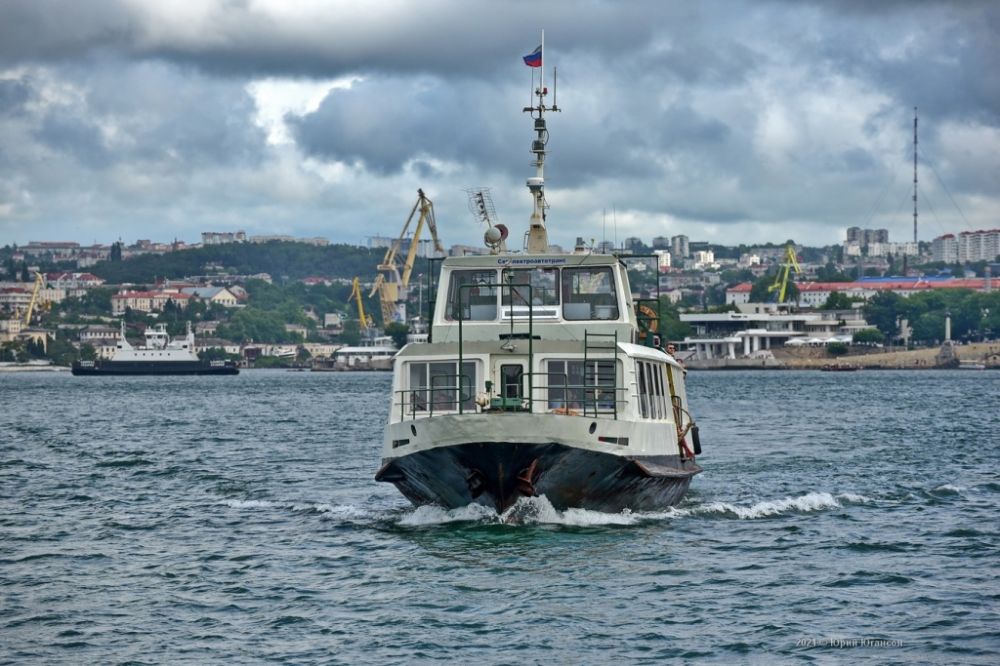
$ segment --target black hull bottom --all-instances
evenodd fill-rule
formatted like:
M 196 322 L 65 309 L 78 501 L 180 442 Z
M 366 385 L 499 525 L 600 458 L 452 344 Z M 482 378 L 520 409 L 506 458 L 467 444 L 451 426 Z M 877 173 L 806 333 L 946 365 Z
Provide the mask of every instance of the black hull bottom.
M 79 376 L 106 375 L 236 375 L 240 372 L 236 364 L 228 363 L 224 365 L 211 365 L 207 362 L 130 362 L 96 361 L 91 365 L 82 365 L 78 362 L 73 364 L 72 374 Z
M 386 461 L 376 476 L 376 480 L 392 483 L 415 505 L 434 504 L 451 509 L 476 503 L 492 507 L 500 514 L 521 498 L 544 495 L 556 509 L 579 508 L 615 513 L 625 510 L 657 510 L 676 504 L 686 492 L 693 476 L 702 470 L 692 461 L 675 456 L 623 457 L 555 444 L 471 443 L 422 451 Z

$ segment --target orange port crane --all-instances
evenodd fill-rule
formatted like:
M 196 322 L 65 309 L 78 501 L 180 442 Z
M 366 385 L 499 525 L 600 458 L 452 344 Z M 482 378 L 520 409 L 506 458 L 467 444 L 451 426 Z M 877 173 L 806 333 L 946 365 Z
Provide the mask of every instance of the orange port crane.
M 383 260 L 378 266 L 378 273 L 369 296 L 379 295 L 380 300 L 383 326 L 393 322 L 406 324 L 406 302 L 408 285 L 419 245 L 421 233 L 425 224 L 431 232 L 435 253 L 442 257 L 445 253 L 438 237 L 433 205 L 421 189 L 418 189 L 418 197 L 400 234 L 387 251 Z M 414 217 L 419 210 L 419 215 L 405 260 L 400 264 L 400 250 Z

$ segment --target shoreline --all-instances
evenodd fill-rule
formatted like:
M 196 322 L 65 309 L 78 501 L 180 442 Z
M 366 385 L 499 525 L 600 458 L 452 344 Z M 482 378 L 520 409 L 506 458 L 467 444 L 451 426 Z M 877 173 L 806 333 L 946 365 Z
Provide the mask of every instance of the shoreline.
M 983 364 L 986 370 L 1000 369 L 1000 342 L 995 341 L 960 345 L 946 345 L 910 350 L 896 350 L 884 349 L 876 353 L 852 354 L 835 357 L 827 356 L 822 348 L 792 350 L 778 349 L 772 358 L 755 359 L 741 358 L 733 359 L 683 360 L 687 369 L 701 371 L 724 370 L 820 370 L 825 366 L 848 366 L 866 370 L 935 370 L 960 369 L 960 361 Z

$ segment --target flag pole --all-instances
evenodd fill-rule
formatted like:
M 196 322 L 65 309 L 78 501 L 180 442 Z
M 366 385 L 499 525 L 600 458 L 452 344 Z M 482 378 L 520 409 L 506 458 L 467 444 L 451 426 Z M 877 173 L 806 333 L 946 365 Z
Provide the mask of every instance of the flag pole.
M 544 70 L 545 66 L 544 49 L 544 28 L 541 31 L 541 55 L 542 59 L 540 71 L 540 88 L 544 89 Z

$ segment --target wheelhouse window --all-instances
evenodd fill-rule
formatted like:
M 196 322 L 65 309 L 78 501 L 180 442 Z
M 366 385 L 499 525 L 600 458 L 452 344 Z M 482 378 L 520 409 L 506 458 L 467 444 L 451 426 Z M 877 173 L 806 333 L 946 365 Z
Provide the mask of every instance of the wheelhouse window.
M 497 319 L 497 287 L 488 285 L 495 284 L 497 280 L 497 273 L 493 270 L 456 270 L 451 273 L 448 294 L 448 307 L 446 313 L 446 318 L 453 321 L 458 319 L 461 306 L 461 317 L 463 321 L 491 321 Z
M 556 319 L 559 315 L 559 270 L 555 268 L 534 268 L 530 269 L 505 269 L 502 273 L 501 299 L 502 303 L 501 319 L 517 318 Z
M 502 274 L 502 281 L 505 286 L 502 292 L 502 305 L 528 305 L 530 300 L 530 304 L 537 305 L 559 305 L 559 292 L 558 288 L 559 272 L 557 268 L 535 268 L 531 269 L 505 269 Z M 530 285 L 530 290 L 523 285 Z M 508 281 L 511 287 L 507 289 Z
M 579 268 L 563 268 L 562 275 L 563 317 L 567 320 L 614 320 L 619 318 L 619 311 L 612 269 L 608 267 L 583 267 Z
M 477 385 L 476 369 L 477 363 L 473 361 L 467 361 L 462 364 L 462 371 L 459 375 L 457 361 L 442 361 L 438 362 L 408 362 L 408 381 L 410 410 L 414 412 L 441 411 L 457 411 L 461 402 L 463 410 L 475 411 L 474 403 L 475 389 Z
M 547 360 L 546 365 L 548 401 L 548 408 L 554 410 L 581 410 L 585 408 L 592 410 L 596 408 L 607 409 L 614 409 L 616 377 L 616 365 L 614 360 L 597 360 L 584 362 L 583 360 Z

